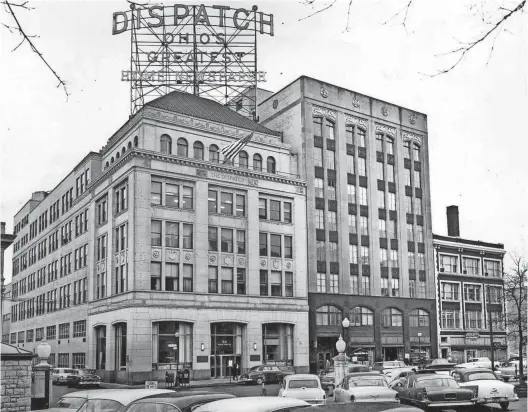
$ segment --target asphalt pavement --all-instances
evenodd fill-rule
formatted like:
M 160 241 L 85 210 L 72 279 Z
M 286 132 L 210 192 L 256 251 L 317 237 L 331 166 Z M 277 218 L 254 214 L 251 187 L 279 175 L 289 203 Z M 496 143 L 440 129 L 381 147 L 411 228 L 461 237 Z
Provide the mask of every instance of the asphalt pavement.
M 200 387 L 190 388 L 182 388 L 183 390 L 192 392 L 199 391 L 206 391 L 214 393 L 229 393 L 239 397 L 256 396 L 260 396 L 262 392 L 262 386 L 257 385 L 239 384 L 225 384 L 221 386 Z M 65 386 L 55 386 L 54 384 L 52 395 L 52 406 L 63 395 L 72 392 L 77 391 L 80 389 L 68 388 Z M 521 398 L 519 402 L 514 402 L 510 403 L 509 411 L 516 412 L 527 412 L 527 398 Z M 500 412 L 502 411 L 499 405 L 492 404 L 492 405 L 475 409 L 474 412 Z M 267 396 L 277 396 L 279 391 L 279 384 L 270 384 L 265 386 Z M 333 397 L 330 397 L 328 401 L 333 403 Z

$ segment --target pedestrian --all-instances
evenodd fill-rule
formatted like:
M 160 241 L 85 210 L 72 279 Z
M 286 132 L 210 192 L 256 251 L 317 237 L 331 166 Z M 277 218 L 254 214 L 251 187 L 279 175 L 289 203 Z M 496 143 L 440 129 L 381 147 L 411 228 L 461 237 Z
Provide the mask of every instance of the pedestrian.
M 238 380 L 239 374 L 240 365 L 237 363 L 235 363 L 234 368 L 234 380 Z
M 325 373 L 328 374 L 329 372 L 330 367 L 331 365 L 329 359 L 326 360 L 325 369 Z

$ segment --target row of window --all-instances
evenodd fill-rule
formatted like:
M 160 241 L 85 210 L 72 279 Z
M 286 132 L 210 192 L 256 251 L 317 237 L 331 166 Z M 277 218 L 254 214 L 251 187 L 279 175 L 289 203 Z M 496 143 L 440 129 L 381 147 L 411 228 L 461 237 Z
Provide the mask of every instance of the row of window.
M 442 300 L 460 301 L 460 284 L 448 282 L 441 282 L 441 296 Z M 464 302 L 482 302 L 483 300 L 482 291 L 483 287 L 482 285 L 468 284 L 464 284 Z M 503 298 L 502 286 L 495 286 L 487 285 L 486 303 L 501 303 Z
M 330 305 L 325 305 L 316 309 L 316 325 L 321 326 L 341 326 L 343 318 L 343 313 L 338 307 Z M 349 314 L 350 326 L 374 326 L 374 314 L 373 310 L 367 307 L 357 306 L 352 309 Z M 381 311 L 382 317 L 382 327 L 403 327 L 403 312 L 396 308 L 386 308 Z M 422 309 L 416 309 L 409 312 L 409 323 L 411 327 L 429 327 L 430 321 L 428 312 Z
M 11 334 L 11 344 L 22 343 L 28 343 L 42 341 L 45 335 L 47 341 L 57 339 L 57 329 L 55 325 L 44 327 L 23 331 L 15 332 Z M 73 326 L 70 330 L 71 322 L 59 324 L 59 329 L 58 339 L 65 339 L 86 337 L 86 320 L 73 321 Z M 13 336 L 15 336 L 15 340 L 13 342 Z
M 454 309 L 441 310 L 441 329 L 469 329 L 474 330 L 485 329 L 489 329 L 491 320 L 494 330 L 499 331 L 505 330 L 503 312 L 495 311 L 491 311 L 491 317 L 488 315 L 486 324 L 484 324 L 484 312 L 482 311 L 474 310 L 464 311 L 463 324 L 460 310 Z
M 481 258 L 466 257 L 462 257 L 461 261 L 462 265 L 460 268 L 459 263 L 459 257 L 457 256 L 439 254 L 439 260 L 440 272 L 459 273 L 476 276 L 481 275 Z M 501 262 L 497 260 L 490 260 L 484 259 L 483 262 L 484 276 L 496 278 L 502 278 L 502 271 Z
M 178 263 L 165 263 L 164 265 L 160 262 L 151 262 L 151 290 L 158 291 L 172 291 L 193 292 L 193 265 L 189 264 L 182 264 L 182 276 L 180 276 L 180 267 Z
M 180 183 L 168 181 L 162 181 L 152 180 L 151 185 L 151 204 L 184 209 L 193 209 L 193 187 Z
M 156 220 L 151 220 L 151 246 L 161 247 L 161 246 L 173 248 L 193 249 L 193 224 L 177 222 Z

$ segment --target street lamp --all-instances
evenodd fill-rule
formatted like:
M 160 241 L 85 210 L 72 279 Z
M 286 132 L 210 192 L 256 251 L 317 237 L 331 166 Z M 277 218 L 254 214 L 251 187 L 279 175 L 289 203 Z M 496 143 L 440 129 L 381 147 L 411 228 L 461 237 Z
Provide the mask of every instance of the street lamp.
M 348 340 L 349 342 L 348 335 L 348 329 L 350 325 L 350 321 L 345 317 L 342 322 L 343 332 L 344 339 L 345 345 L 345 353 L 346 353 L 348 346 Z
M 420 332 L 417 333 L 418 338 L 419 354 L 419 364 L 421 367 L 422 363 L 422 359 L 421 346 L 421 341 L 422 333 Z
M 38 366 L 44 367 L 46 366 L 50 366 L 47 361 L 51 353 L 51 347 L 45 339 L 43 339 L 37 347 L 36 349 L 40 362 Z

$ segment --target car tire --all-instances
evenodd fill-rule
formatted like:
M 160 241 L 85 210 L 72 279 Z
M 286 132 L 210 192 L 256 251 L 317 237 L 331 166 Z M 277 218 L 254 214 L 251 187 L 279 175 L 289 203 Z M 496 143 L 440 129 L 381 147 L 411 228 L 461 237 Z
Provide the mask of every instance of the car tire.
M 256 382 L 259 386 L 260 385 L 264 382 L 263 378 L 259 377 Z
M 509 402 L 502 402 L 498 405 L 500 405 L 503 411 L 507 411 L 509 406 Z
M 334 396 L 334 387 L 333 385 L 329 385 L 328 388 L 328 395 L 326 396 L 330 397 Z

